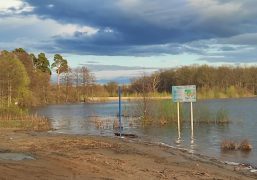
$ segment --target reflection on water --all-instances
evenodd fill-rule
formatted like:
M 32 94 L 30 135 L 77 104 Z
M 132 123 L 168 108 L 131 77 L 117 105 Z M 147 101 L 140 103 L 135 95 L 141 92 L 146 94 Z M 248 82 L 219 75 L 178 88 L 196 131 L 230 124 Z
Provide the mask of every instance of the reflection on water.
M 216 110 L 222 108 L 228 111 L 231 123 L 222 125 L 211 123 L 211 124 L 195 122 L 194 127 L 194 135 L 191 139 L 191 132 L 190 117 L 185 116 L 186 122 L 181 124 L 181 138 L 178 138 L 177 124 L 176 123 L 160 127 L 142 127 L 140 124 L 140 118 L 130 117 L 122 117 L 123 131 L 127 133 L 137 134 L 142 139 L 157 142 L 162 142 L 166 144 L 189 149 L 192 153 L 196 152 L 218 158 L 227 161 L 234 161 L 242 163 L 249 163 L 257 166 L 257 130 L 256 132 L 257 124 L 257 99 L 253 98 L 246 98 L 244 99 L 233 99 L 213 100 L 199 101 L 193 105 L 197 111 L 197 107 L 207 107 L 211 111 L 218 111 Z M 117 115 L 118 111 L 118 102 L 107 102 L 109 103 L 87 104 L 63 105 L 51 105 L 46 107 L 35 109 L 36 112 L 49 118 L 57 132 L 72 134 L 85 134 L 96 135 L 113 136 L 114 132 L 118 132 L 117 125 L 118 119 Z M 220 148 L 220 143 L 226 139 L 241 141 L 244 139 L 248 139 L 253 146 L 253 150 L 248 153 L 238 151 L 230 152 L 222 152 Z M 127 107 L 135 106 L 135 103 L 127 102 L 122 105 Z M 189 104 L 185 104 L 184 107 L 189 109 Z M 191 114 L 189 110 L 187 114 Z

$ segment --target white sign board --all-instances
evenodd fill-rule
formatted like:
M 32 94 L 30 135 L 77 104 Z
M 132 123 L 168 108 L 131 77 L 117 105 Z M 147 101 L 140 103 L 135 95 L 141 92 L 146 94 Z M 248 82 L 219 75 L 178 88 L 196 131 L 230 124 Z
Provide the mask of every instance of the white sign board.
M 185 86 L 172 86 L 172 96 L 173 102 L 196 102 L 196 85 L 189 85 Z

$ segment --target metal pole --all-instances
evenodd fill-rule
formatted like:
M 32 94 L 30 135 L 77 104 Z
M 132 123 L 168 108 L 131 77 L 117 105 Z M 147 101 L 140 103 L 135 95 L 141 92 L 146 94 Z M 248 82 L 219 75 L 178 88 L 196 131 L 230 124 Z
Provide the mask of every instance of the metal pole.
M 120 135 L 121 137 L 122 130 L 121 117 L 121 88 L 119 85 L 118 89 L 119 99 L 119 127 Z
M 180 115 L 179 102 L 177 102 L 177 110 L 178 124 L 178 139 L 182 138 L 181 137 L 180 132 Z
M 193 116 L 193 104 L 191 101 L 191 139 L 193 139 L 194 135 L 194 131 L 193 133 L 194 129 Z

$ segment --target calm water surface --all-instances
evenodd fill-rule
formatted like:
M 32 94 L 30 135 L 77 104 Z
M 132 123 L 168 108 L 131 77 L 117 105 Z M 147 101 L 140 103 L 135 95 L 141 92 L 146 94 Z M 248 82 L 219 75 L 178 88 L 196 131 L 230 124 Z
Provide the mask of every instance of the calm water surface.
M 199 153 L 220 159 L 226 161 L 230 161 L 242 163 L 248 163 L 257 167 L 257 98 L 245 98 L 243 99 L 205 100 L 194 103 L 194 108 L 206 107 L 210 110 L 214 112 L 222 108 L 228 112 L 231 123 L 226 125 L 204 124 L 195 123 L 194 128 L 194 143 L 190 144 L 191 138 L 190 126 L 189 119 L 182 124 L 181 133 L 182 140 L 180 144 L 176 144 L 177 136 L 177 128 L 176 124 L 163 127 L 157 127 L 145 128 L 141 127 L 138 119 L 130 117 L 130 118 L 123 117 L 122 120 L 124 128 L 124 132 L 137 134 L 141 139 L 153 142 L 162 142 L 171 145 L 189 149 L 193 152 Z M 118 102 L 107 102 L 109 103 L 89 104 L 61 105 L 52 105 L 35 109 L 38 114 L 48 117 L 51 121 L 54 129 L 58 132 L 70 134 L 84 134 L 95 135 L 112 136 L 116 131 L 113 127 L 114 121 L 118 121 L 117 115 L 118 111 Z M 239 142 L 245 139 L 249 140 L 253 146 L 253 150 L 249 153 L 245 153 L 238 151 L 226 153 L 220 151 L 220 143 L 226 139 L 234 140 Z M 122 108 L 127 108 L 135 106 L 135 104 L 130 102 L 125 102 Z M 185 108 L 187 109 L 189 105 L 185 104 Z

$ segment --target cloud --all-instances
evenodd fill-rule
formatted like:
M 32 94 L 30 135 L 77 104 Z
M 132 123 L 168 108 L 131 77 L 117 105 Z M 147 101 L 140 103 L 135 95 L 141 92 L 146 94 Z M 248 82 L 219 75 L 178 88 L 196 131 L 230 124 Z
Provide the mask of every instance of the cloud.
M 87 64 L 99 64 L 99 62 L 98 61 L 86 61 Z M 80 64 L 80 65 L 84 65 L 84 64 Z M 86 64 L 85 64 L 86 65 Z
M 241 36 L 236 36 L 229 38 L 225 38 L 213 40 L 203 42 L 201 43 L 205 43 L 209 45 L 209 47 L 203 51 L 199 60 L 202 60 L 213 63 L 213 62 L 226 63 L 256 63 L 257 58 L 257 47 L 249 38 L 249 41 L 245 41 L 250 37 L 247 35 L 239 35 Z
M 106 83 L 110 81 L 115 81 L 122 84 L 126 84 L 130 82 L 131 80 L 132 79 L 141 76 L 143 73 L 150 74 L 153 72 L 158 71 L 159 68 L 155 67 L 151 67 L 131 66 L 127 66 L 113 65 L 109 65 L 89 63 L 84 63 L 86 64 L 78 64 L 81 66 L 86 66 L 95 76 L 97 80 L 97 82 L 102 83 Z
M 156 69 L 145 69 L 141 68 L 143 69 L 137 69 L 119 70 L 117 69 L 113 71 L 114 70 L 91 71 L 93 72 L 95 76 L 98 81 L 98 82 L 102 83 L 106 83 L 110 81 L 115 81 L 122 84 L 125 83 L 125 84 L 130 83 L 132 79 L 136 78 L 143 75 L 143 74 L 148 75 L 158 70 Z
M 45 27 L 41 26 L 35 23 L 35 27 L 41 27 L 38 31 L 46 33 L 44 39 L 48 43 L 39 43 L 37 48 L 53 53 L 73 53 L 85 55 L 134 56 L 146 56 L 170 54 L 174 55 L 187 53 L 205 56 L 212 56 L 214 51 L 225 56 L 229 55 L 228 52 L 232 53 L 231 45 L 244 45 L 255 46 L 257 29 L 257 11 L 256 0 L 177 0 L 169 1 L 149 0 L 78 0 L 74 1 L 66 0 L 46 0 L 42 1 L 28 0 L 11 0 L 18 2 L 19 5 L 8 6 L 5 10 L 6 11 L 12 7 L 30 7 L 30 12 L 19 11 L 26 19 L 35 16 L 39 22 L 45 22 Z M 19 32 L 17 36 L 25 37 Z M 64 28 L 51 28 L 57 26 Z M 214 47 L 216 42 L 218 48 Z M 65 28 L 67 31 L 60 31 Z M 207 43 L 211 42 L 211 46 Z
M 54 38 L 55 45 L 65 52 L 70 51 L 82 54 L 105 55 L 125 55 L 148 56 L 154 54 L 177 54 L 186 52 L 193 53 L 197 53 L 201 52 L 200 48 L 194 48 L 187 45 L 189 43 L 200 40 L 220 38 L 226 38 L 247 33 L 245 27 L 250 26 L 254 32 L 257 29 L 253 23 L 247 24 L 243 23 L 251 17 L 257 17 L 253 8 L 251 13 L 245 10 L 253 1 L 248 0 L 244 2 L 238 1 L 197 0 L 179 1 L 166 1 L 161 3 L 156 0 L 107 0 L 103 2 L 99 0 L 94 1 L 84 0 L 77 0 L 77 4 L 67 0 L 61 1 L 55 0 L 37 1 L 27 0 L 28 3 L 35 8 L 35 13 L 42 18 L 50 18 L 61 22 L 70 23 L 76 23 L 83 26 L 89 25 L 99 30 L 92 36 L 88 37 L 86 33 L 79 31 L 68 37 L 62 36 L 58 36 Z M 51 4 L 54 10 L 47 8 L 44 4 Z M 101 6 L 97 5 L 101 2 Z
M 76 33 L 83 33 L 89 36 L 97 32 L 98 30 L 88 26 L 82 26 L 75 24 L 61 24 L 61 23 L 51 19 L 41 19 L 34 15 L 16 15 L 12 16 L 4 17 L 0 18 L 0 25 L 1 23 L 0 33 L 1 37 L 0 42 L 0 48 L 3 49 L 11 50 L 18 47 L 23 47 L 30 51 L 39 50 L 44 51 L 42 50 L 46 49 L 41 47 L 47 47 L 55 49 L 59 48 L 55 45 L 53 37 L 66 37 L 72 36 Z
M 144 71 L 145 70 L 156 70 L 159 68 L 153 67 L 146 67 L 148 68 L 137 66 L 123 66 L 115 65 L 111 65 L 95 64 L 87 63 L 85 64 L 81 64 L 79 65 L 88 67 L 91 70 L 95 72 L 102 71 L 111 71 L 109 72 L 118 71 L 124 71 L 129 70 L 129 71 L 133 70 L 137 71 L 140 70 Z
M 24 2 L 21 0 L 7 0 L 9 1 L 0 2 L 0 17 L 2 16 L 18 14 L 30 12 L 32 12 L 34 8 L 27 3 L 28 2 Z
M 217 39 L 217 43 L 224 44 L 228 44 L 245 45 L 252 45 L 257 46 L 257 32 L 255 33 L 247 33 L 234 36 L 227 38 Z
M 54 4 L 48 4 L 47 7 L 50 8 L 54 8 Z

